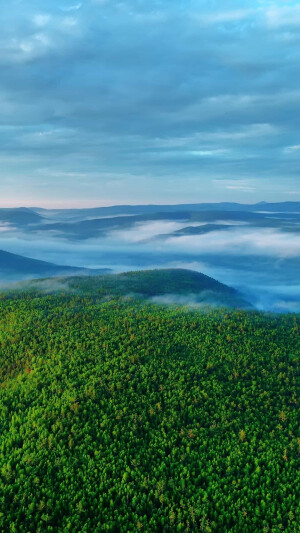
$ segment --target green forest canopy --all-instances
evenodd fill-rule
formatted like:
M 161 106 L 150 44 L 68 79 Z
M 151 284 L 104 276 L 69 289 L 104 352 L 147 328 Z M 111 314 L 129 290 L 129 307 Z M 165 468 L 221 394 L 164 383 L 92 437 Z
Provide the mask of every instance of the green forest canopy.
M 300 441 L 298 434 L 296 374 L 299 356 L 299 315 L 266 315 L 254 312 L 217 310 L 204 313 L 116 299 L 106 302 L 93 295 L 36 295 L 25 292 L 13 299 L 3 294 L 0 307 L 0 530 L 20 533 L 39 532 L 170 532 L 174 531 L 239 532 L 298 531 L 299 517 L 299 479 L 297 475 Z
M 22 282 L 15 285 L 15 292 L 10 288 L 14 285 L 9 285 L 7 289 L 11 295 L 24 291 L 34 294 L 47 293 L 74 293 L 105 298 L 118 297 L 134 297 L 140 299 L 149 299 L 162 296 L 170 296 L 179 299 L 184 296 L 187 301 L 191 301 L 220 307 L 243 308 L 252 308 L 251 304 L 245 300 L 242 294 L 235 289 L 218 281 L 213 278 L 198 272 L 186 269 L 166 269 L 147 270 L 123 272 L 119 274 L 114 274 L 78 276 L 73 276 L 38 279 Z

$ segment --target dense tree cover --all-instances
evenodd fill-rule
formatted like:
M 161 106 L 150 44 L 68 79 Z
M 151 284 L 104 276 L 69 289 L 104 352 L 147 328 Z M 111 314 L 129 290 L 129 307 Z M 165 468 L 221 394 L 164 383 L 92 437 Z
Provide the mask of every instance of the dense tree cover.
M 39 294 L 43 290 L 61 293 L 65 291 L 94 296 L 96 294 L 104 298 L 133 296 L 137 298 L 149 299 L 153 297 L 170 295 L 179 297 L 184 296 L 195 302 L 218 306 L 234 308 L 248 308 L 252 307 L 237 290 L 201 273 L 192 270 L 175 268 L 177 269 L 158 269 L 126 272 L 118 274 L 112 274 L 89 276 L 60 277 L 36 280 L 20 283 L 16 289 L 17 296 L 22 289 L 28 292 L 29 284 L 32 294 Z
M 300 441 L 297 437 L 297 393 L 296 371 L 300 351 L 299 338 L 300 317 L 295 315 L 271 316 L 245 311 L 212 311 L 207 314 L 117 300 L 103 302 L 90 296 L 74 295 L 54 295 L 36 296 L 24 294 L 14 299 L 2 297 L 0 304 L 0 531 L 11 532 L 118 532 L 143 531 L 147 532 L 198 531 L 223 533 L 299 531 L 299 478 L 297 474 Z

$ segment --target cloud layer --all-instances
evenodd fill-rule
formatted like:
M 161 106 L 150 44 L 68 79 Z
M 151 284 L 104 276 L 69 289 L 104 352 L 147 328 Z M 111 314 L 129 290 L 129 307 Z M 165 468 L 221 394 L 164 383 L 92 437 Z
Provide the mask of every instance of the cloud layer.
M 245 0 L 238 4 L 233 0 L 217 3 L 204 0 L 165 1 L 127 0 L 86 0 L 79 2 L 56 0 L 43 2 L 12 0 L 9 7 L 1 5 L 0 65 L 1 69 L 0 94 L 1 113 L 0 122 L 1 204 L 85 205 L 121 203 L 238 200 L 242 201 L 277 200 L 300 197 L 298 169 L 300 112 L 299 69 L 300 3 L 289 1 Z

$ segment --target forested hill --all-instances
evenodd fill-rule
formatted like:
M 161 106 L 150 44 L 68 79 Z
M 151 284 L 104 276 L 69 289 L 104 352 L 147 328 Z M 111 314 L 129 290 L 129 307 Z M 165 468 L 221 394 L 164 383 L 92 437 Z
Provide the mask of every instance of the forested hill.
M 222 294 L 237 295 L 237 291 L 210 277 L 198 272 L 185 269 L 177 269 L 161 269 L 134 271 L 126 272 L 119 274 L 82 279 L 70 279 L 70 286 L 76 286 L 76 283 L 86 290 L 90 288 L 93 289 L 96 283 L 105 290 L 111 291 L 118 293 L 128 294 L 128 291 L 149 296 L 154 296 L 166 294 L 181 294 L 196 293 L 207 290 Z
M 121 300 L 101 301 L 96 298 L 78 293 L 43 295 L 24 293 L 23 297 L 12 299 L 3 294 L 0 303 L 0 531 L 20 533 L 67 532 L 82 533 L 99 532 L 124 533 L 140 531 L 159 533 L 201 531 L 209 533 L 250 533 L 267 531 L 295 533 L 300 522 L 298 502 L 299 486 L 297 475 L 299 456 L 297 390 L 297 371 L 300 351 L 299 340 L 300 317 L 296 315 L 271 316 L 247 311 L 214 311 L 203 313 Z
M 238 308 L 251 308 L 251 306 L 238 291 L 201 273 L 184 269 L 157 269 L 150 270 L 127 272 L 119 274 L 111 274 L 96 276 L 81 276 L 62 278 L 56 278 L 52 280 L 35 280 L 29 284 L 20 284 L 17 288 L 27 290 L 30 286 L 30 290 L 66 293 L 71 292 L 102 298 L 107 297 L 132 297 L 146 299 L 156 299 L 162 302 L 169 303 L 204 304 L 210 306 Z

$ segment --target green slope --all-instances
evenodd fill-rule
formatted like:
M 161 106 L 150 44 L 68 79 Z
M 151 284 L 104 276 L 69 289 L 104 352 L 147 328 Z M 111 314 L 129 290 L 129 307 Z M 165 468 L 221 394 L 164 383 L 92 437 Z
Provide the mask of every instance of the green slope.
M 238 308 L 251 308 L 251 306 L 238 291 L 210 277 L 198 272 L 184 269 L 153 269 L 155 270 L 132 271 L 119 274 L 108 274 L 99 276 L 58 278 L 56 285 L 54 280 L 50 283 L 46 280 L 38 280 L 31 283 L 31 289 L 42 290 L 47 289 L 55 291 L 57 286 L 60 292 L 69 291 L 78 292 L 85 295 L 92 295 L 98 297 L 130 297 L 149 299 L 169 296 L 170 303 L 182 302 L 184 297 L 185 304 L 200 303 L 209 305 Z

